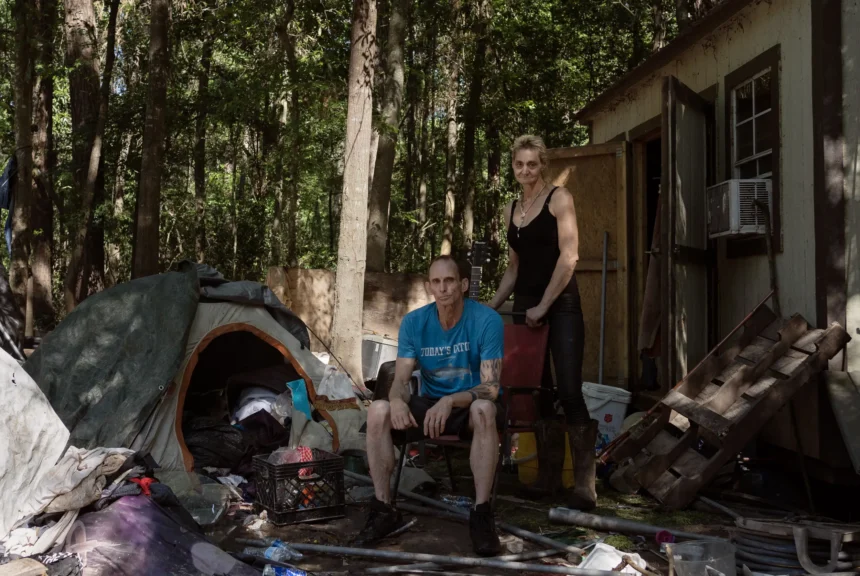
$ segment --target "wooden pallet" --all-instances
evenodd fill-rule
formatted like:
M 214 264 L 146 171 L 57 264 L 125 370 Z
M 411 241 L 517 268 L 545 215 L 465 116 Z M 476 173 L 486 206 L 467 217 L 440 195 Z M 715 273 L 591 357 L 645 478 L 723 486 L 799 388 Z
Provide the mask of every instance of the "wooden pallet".
M 687 506 L 714 477 L 759 431 L 778 410 L 782 408 L 801 387 L 815 375 L 826 368 L 828 361 L 844 347 L 850 338 L 842 327 L 835 323 L 825 330 L 811 328 L 802 316 L 796 315 L 786 321 L 777 319 L 768 308 L 763 307 L 747 321 L 737 341 L 724 351 L 717 351 L 689 373 L 658 405 L 651 414 L 632 429 L 630 435 L 609 452 L 609 460 L 618 466 L 610 479 L 612 486 L 623 492 L 634 492 L 643 487 L 669 510 Z

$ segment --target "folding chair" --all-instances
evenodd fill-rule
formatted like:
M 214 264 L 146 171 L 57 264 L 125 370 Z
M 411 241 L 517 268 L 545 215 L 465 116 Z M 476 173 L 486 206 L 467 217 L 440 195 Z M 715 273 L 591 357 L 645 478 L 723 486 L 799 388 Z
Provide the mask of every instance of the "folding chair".
M 510 453 L 510 434 L 531 431 L 539 415 L 538 403 L 540 394 L 547 392 L 541 386 L 548 335 L 548 326 L 544 325 L 537 328 L 511 324 L 504 327 L 504 352 L 501 378 L 503 422 L 500 438 L 499 460 L 496 467 L 490 506 L 494 506 L 499 474 L 505 459 L 505 455 Z M 463 440 L 456 435 L 448 435 L 433 439 L 424 439 L 423 443 L 442 447 L 453 491 L 457 489 L 450 456 L 450 448 L 470 448 L 472 442 Z M 399 445 L 400 455 L 396 470 L 394 489 L 394 494 L 398 493 L 400 477 L 409 443 Z M 533 402 L 514 400 L 526 394 L 532 397 Z M 393 380 L 393 365 L 390 369 Z

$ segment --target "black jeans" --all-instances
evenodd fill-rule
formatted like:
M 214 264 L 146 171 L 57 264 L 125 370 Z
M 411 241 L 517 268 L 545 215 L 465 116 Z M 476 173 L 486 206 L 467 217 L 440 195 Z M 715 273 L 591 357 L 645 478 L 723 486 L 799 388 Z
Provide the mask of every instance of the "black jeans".
M 557 397 L 564 411 L 566 422 L 570 424 L 586 424 L 591 420 L 582 393 L 582 373 L 584 350 L 584 324 L 578 287 L 574 276 L 564 291 L 552 305 L 544 320 L 549 322 L 549 337 L 547 354 L 544 359 L 544 369 L 541 387 L 552 390 L 553 382 L 550 364 L 550 355 L 554 364 L 557 386 Z M 513 310 L 517 312 L 524 312 L 540 303 L 541 297 L 515 294 Z M 543 392 L 540 409 L 541 417 L 548 418 L 554 415 L 554 404 L 552 392 Z M 514 316 L 514 323 L 524 324 L 526 319 L 522 316 Z

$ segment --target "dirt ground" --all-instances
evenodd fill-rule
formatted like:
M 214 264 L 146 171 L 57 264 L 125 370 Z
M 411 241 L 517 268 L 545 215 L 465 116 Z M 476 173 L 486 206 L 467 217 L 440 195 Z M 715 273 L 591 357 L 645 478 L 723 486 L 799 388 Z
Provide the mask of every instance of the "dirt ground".
M 496 509 L 497 519 L 578 547 L 586 546 L 599 538 L 620 550 L 639 553 L 653 569 L 666 573 L 666 564 L 653 537 L 642 537 L 606 534 L 566 525 L 553 524 L 548 519 L 548 510 L 555 506 L 565 506 L 564 500 L 531 502 L 518 495 L 519 481 L 517 475 L 504 470 L 500 477 Z M 234 519 L 212 531 L 211 538 L 224 549 L 233 552 L 240 552 L 244 547 L 236 542 L 236 538 L 279 538 L 286 542 L 296 542 L 348 546 L 351 538 L 361 530 L 365 516 L 365 505 L 353 503 L 347 506 L 347 516 L 341 519 L 323 522 L 280 527 L 267 523 L 259 530 L 247 530 Z M 675 528 L 690 532 L 726 536 L 725 529 L 731 521 L 724 516 L 691 510 L 671 513 L 660 510 L 655 501 L 644 496 L 620 494 L 598 482 L 598 506 L 594 514 L 618 517 L 669 528 Z M 474 557 L 467 524 L 418 514 L 417 523 L 407 532 L 379 545 L 377 549 L 386 550 Z M 425 469 L 440 484 L 438 494 L 474 495 L 467 454 L 463 453 L 454 456 L 454 472 L 458 490 L 451 491 L 444 460 L 431 460 Z M 369 566 L 393 565 L 397 562 L 374 562 L 361 559 L 306 555 L 298 566 L 310 573 L 362 574 Z M 463 567 L 458 571 L 474 574 L 499 574 L 498 570 Z M 523 551 L 539 550 L 539 546 L 524 541 Z M 415 515 L 404 512 L 405 520 L 411 519 Z M 564 561 L 564 555 L 558 555 L 553 561 Z

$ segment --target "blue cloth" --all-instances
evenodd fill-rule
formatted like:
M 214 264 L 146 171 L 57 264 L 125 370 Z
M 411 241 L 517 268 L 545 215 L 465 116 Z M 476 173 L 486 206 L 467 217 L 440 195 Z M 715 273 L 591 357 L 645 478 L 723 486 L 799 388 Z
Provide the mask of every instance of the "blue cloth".
M 8 209 L 8 214 L 5 226 L 5 237 L 7 245 L 7 249 L 11 259 L 12 229 L 12 215 L 14 208 L 14 190 L 17 178 L 17 160 L 14 154 L 8 162 L 0 178 L 0 209 Z
M 306 416 L 308 420 L 312 420 L 312 413 L 305 382 L 303 379 L 298 379 L 287 383 L 287 386 L 291 392 L 292 396 L 293 407 L 301 412 Z
M 401 323 L 398 342 L 398 358 L 416 358 L 420 366 L 422 395 L 432 399 L 472 389 L 481 383 L 480 366 L 482 361 L 499 359 L 503 358 L 503 322 L 500 315 L 490 308 L 472 300 L 466 299 L 462 316 L 456 325 L 449 330 L 443 330 L 439 321 L 436 304 L 432 303 L 407 314 Z

